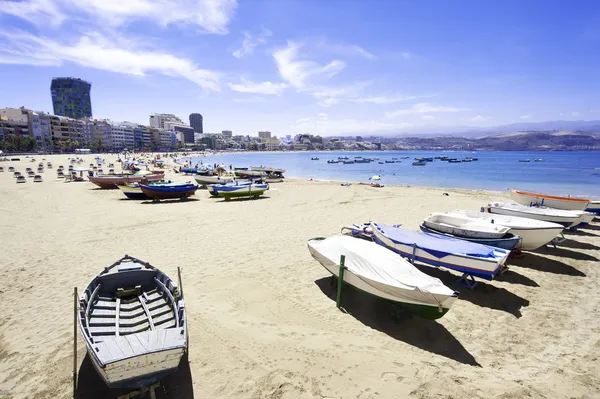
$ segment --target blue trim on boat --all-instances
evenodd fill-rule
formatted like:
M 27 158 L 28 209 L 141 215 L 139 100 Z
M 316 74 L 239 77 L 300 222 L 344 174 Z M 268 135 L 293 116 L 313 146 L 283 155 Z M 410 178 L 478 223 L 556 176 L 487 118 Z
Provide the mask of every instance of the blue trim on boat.
M 517 235 L 509 233 L 505 238 L 496 238 L 492 239 L 480 238 L 472 238 L 457 236 L 447 233 L 437 231 L 429 228 L 421 224 L 420 228 L 423 232 L 427 233 L 440 235 L 450 237 L 480 244 L 499 248 L 507 250 L 511 252 L 520 241 L 522 239 Z

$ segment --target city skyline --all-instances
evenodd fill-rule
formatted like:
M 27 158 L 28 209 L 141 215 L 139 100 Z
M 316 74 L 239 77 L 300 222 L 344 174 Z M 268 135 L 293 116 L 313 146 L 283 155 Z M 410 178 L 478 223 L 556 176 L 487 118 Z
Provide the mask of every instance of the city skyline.
M 47 84 L 56 76 L 74 76 L 93 83 L 94 117 L 147 123 L 150 113 L 172 113 L 183 118 L 193 112 L 204 115 L 204 132 L 219 132 L 226 129 L 245 134 L 268 130 L 279 136 L 308 132 L 325 136 L 412 133 L 463 126 L 486 127 L 521 122 L 600 119 L 597 97 L 600 87 L 595 68 L 598 60 L 600 8 L 594 1 L 580 1 L 575 8 L 564 2 L 520 2 L 484 3 L 466 0 L 455 5 L 440 1 L 405 2 L 344 2 L 344 13 L 340 13 L 340 1 L 323 2 L 287 0 L 282 2 L 229 0 L 170 2 L 144 0 L 118 6 L 113 2 L 34 0 L 20 2 L 0 1 L 0 68 L 3 78 L 0 104 L 4 107 L 26 107 L 51 113 L 52 103 Z

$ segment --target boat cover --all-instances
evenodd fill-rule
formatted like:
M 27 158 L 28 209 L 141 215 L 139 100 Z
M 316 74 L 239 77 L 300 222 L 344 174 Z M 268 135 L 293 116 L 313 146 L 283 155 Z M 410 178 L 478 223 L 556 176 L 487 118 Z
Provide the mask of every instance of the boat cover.
M 415 245 L 420 249 L 438 258 L 459 254 L 480 258 L 498 258 L 498 254 L 494 254 L 500 249 L 484 245 L 470 242 L 455 238 L 422 232 L 419 232 L 401 228 L 372 223 L 372 225 L 378 232 L 396 243 L 403 244 L 411 247 Z
M 444 298 L 438 298 L 433 295 L 453 296 L 454 291 L 446 286 L 438 279 L 425 274 L 420 271 L 408 262 L 386 248 L 371 242 L 347 236 L 335 236 L 323 239 L 313 239 L 308 242 L 309 249 L 313 257 L 325 266 L 339 265 L 341 255 L 345 255 L 345 267 L 368 284 L 381 291 L 401 299 L 418 300 L 423 303 L 430 303 L 436 306 L 440 305 Z

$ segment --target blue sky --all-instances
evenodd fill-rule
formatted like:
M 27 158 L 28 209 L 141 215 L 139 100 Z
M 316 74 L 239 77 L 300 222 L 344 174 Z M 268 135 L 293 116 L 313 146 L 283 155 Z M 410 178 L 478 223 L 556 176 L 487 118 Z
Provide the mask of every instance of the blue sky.
M 307 132 L 324 135 L 415 132 L 450 129 L 454 126 L 492 126 L 518 122 L 600 119 L 600 1 L 505 0 L 501 1 L 391 0 L 52 0 L 0 1 L 0 107 L 23 106 L 52 113 L 49 85 L 54 76 L 76 76 L 92 82 L 92 102 L 94 117 L 148 123 L 148 115 L 155 112 L 174 113 L 186 120 L 190 112 L 202 112 L 207 133 L 233 129 L 234 133 L 256 135 L 258 130 L 269 130 L 279 135 Z

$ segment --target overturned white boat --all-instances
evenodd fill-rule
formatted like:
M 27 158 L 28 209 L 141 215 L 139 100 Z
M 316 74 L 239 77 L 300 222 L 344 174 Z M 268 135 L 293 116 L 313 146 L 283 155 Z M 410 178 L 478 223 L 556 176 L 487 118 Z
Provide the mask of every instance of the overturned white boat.
M 534 250 L 550 242 L 563 231 L 564 226 L 560 224 L 522 217 L 506 215 L 494 214 L 483 212 L 467 210 L 455 210 L 447 213 L 450 215 L 462 215 L 466 217 L 496 225 L 504 226 L 509 228 L 510 232 L 521 237 L 521 248 L 524 250 Z
M 308 247 L 311 255 L 333 275 L 339 277 L 341 255 L 345 257 L 343 277 L 343 281 L 362 291 L 400 304 L 419 316 L 430 319 L 436 319 L 442 317 L 450 308 L 458 297 L 458 293 L 447 287 L 438 279 L 424 274 L 408 262 L 387 249 L 375 243 L 347 236 L 335 236 L 328 238 L 316 238 L 308 241 Z
M 176 370 L 182 357 L 187 350 L 188 340 L 187 321 L 182 291 L 167 275 L 145 262 L 127 255 L 104 270 L 92 280 L 79 299 L 78 322 L 92 363 L 99 374 L 110 388 L 138 388 L 150 385 Z
M 423 220 L 423 224 L 430 229 L 460 237 L 475 238 L 497 239 L 502 238 L 508 233 L 510 229 L 501 225 L 496 225 L 485 222 L 478 221 L 477 219 L 468 218 L 461 215 L 456 215 L 445 213 L 433 213 Z
M 490 213 L 503 215 L 523 217 L 538 220 L 560 224 L 566 228 L 572 228 L 584 222 L 584 219 L 589 219 L 588 223 L 593 219 L 585 215 L 586 212 L 579 211 L 561 210 L 552 208 L 532 206 L 528 206 L 520 204 L 501 202 L 494 202 L 489 204 L 484 210 Z

